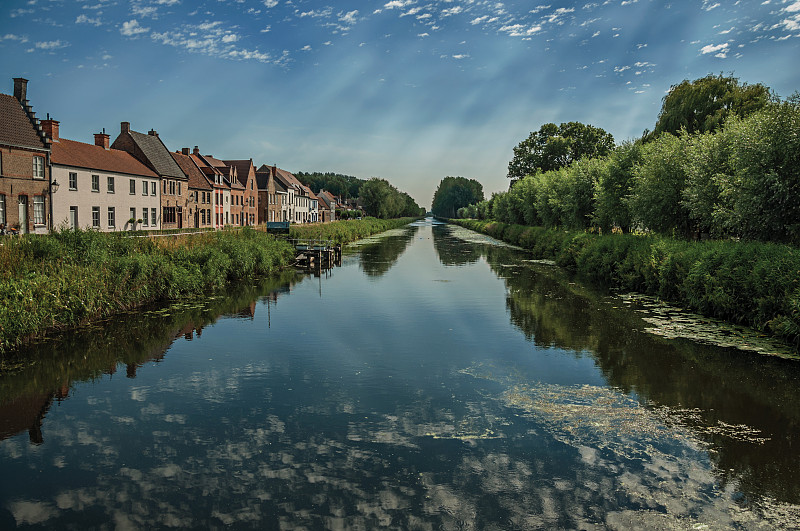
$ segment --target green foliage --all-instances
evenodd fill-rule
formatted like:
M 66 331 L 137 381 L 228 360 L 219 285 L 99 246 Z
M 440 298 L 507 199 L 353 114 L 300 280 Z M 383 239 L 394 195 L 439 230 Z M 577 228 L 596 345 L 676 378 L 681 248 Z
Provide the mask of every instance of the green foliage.
M 761 84 L 749 85 L 745 83 L 739 84 L 738 78 L 710 75 L 693 81 L 684 80 L 679 85 L 673 85 L 663 99 L 661 111 L 650 139 L 654 138 L 663 133 L 677 134 L 683 130 L 689 133 L 701 133 L 714 131 L 722 127 L 729 116 L 744 117 L 765 108 L 771 99 L 769 89 Z
M 791 246 L 756 242 L 718 241 L 694 242 L 654 235 L 628 235 L 616 234 L 601 236 L 584 232 L 573 232 L 474 220 L 458 220 L 458 224 L 531 250 L 535 257 L 554 260 L 560 265 L 575 271 L 584 278 L 597 284 L 654 295 L 707 315 L 746 325 L 776 336 L 800 349 L 800 249 Z
M 688 234 L 690 227 L 689 212 L 681 201 L 686 179 L 684 164 L 686 156 L 686 136 L 679 137 L 666 133 L 642 147 L 641 160 L 632 167 L 632 182 L 631 195 L 627 197 L 627 203 L 634 220 L 643 228 L 663 233 L 676 233 L 682 235 Z
M 528 175 L 556 170 L 583 158 L 603 157 L 610 153 L 614 146 L 613 136 L 600 128 L 578 122 L 567 122 L 557 126 L 553 123 L 543 124 L 537 132 L 532 132 L 529 136 L 514 148 L 514 156 L 508 167 L 508 178 L 520 179 Z
M 359 220 L 338 221 L 331 223 L 307 225 L 291 225 L 290 230 L 290 237 L 297 239 L 311 239 L 330 240 L 340 244 L 346 243 L 394 228 L 403 227 L 420 216 L 413 217 L 388 219 L 366 218 Z
M 441 180 L 432 198 L 432 211 L 435 215 L 443 217 L 455 217 L 459 208 L 465 207 L 484 200 L 483 188 L 479 182 L 473 179 L 467 179 L 463 177 L 448 177 Z
M 634 165 L 641 161 L 641 144 L 627 141 L 617 147 L 604 161 L 604 167 L 599 168 L 597 180 L 595 184 L 595 202 L 594 223 L 605 233 L 609 233 L 614 227 L 618 227 L 624 233 L 630 232 L 633 222 L 633 217 L 625 200 L 630 194 L 632 183 L 632 170 Z
M 373 178 L 363 183 L 360 189 L 360 199 L 367 214 L 374 217 L 385 219 L 404 217 L 414 217 L 419 215 L 421 208 L 407 193 L 399 191 L 385 179 Z
M 330 192 L 336 196 L 344 198 L 355 198 L 359 196 L 359 190 L 361 186 L 365 181 L 356 177 L 328 172 L 298 172 L 294 175 L 301 183 L 309 187 L 315 194 L 323 190 Z
M 0 352 L 13 347 L 25 339 L 41 334 L 48 330 L 66 328 L 152 302 L 201 294 L 222 287 L 232 280 L 270 274 L 289 262 L 293 256 L 293 248 L 267 234 L 247 228 L 241 231 L 223 231 L 176 237 L 181 241 L 161 238 L 157 243 L 146 237 L 132 237 L 124 233 L 102 233 L 95 231 L 65 230 L 48 235 L 32 235 L 22 238 L 5 238 L 0 249 L 0 263 L 14 262 L 15 266 L 0 271 L 0 298 L 4 303 L 0 308 Z

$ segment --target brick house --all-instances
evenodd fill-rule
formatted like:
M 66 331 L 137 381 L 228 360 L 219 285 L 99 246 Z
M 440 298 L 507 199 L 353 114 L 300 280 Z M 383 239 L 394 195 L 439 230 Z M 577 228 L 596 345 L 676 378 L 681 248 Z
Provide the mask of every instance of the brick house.
M 216 228 L 222 228 L 226 225 L 230 224 L 231 214 L 231 187 L 229 182 L 227 173 L 218 167 L 212 164 L 212 161 L 218 163 L 224 168 L 224 164 L 210 156 L 201 155 L 197 145 L 189 155 L 197 166 L 209 181 L 213 189 L 213 226 Z M 182 152 L 187 153 L 189 148 L 183 148 Z
M 258 201 L 258 192 L 256 180 L 256 169 L 251 158 L 250 160 L 223 160 L 224 164 L 235 169 L 235 174 L 238 181 L 242 186 L 241 225 L 256 225 L 257 221 Z
M 27 99 L 27 80 L 23 78 L 14 78 L 14 96 L 0 94 L 0 221 L 5 227 L 18 229 L 22 233 L 46 233 L 52 226 L 50 155 L 50 143 Z
M 256 171 L 256 176 L 258 192 L 258 223 L 283 221 L 281 211 L 280 197 L 277 192 L 274 176 L 276 168 L 263 165 Z
M 60 138 L 58 121 L 49 119 L 41 123 L 51 142 L 51 169 L 53 180 L 59 182 L 58 190 L 54 190 L 52 216 L 54 226 L 61 226 L 69 228 L 92 228 L 106 232 L 141 229 L 156 230 L 160 228 L 158 221 L 160 206 L 160 180 L 158 175 L 127 152 L 109 147 L 109 135 L 102 133 L 94 134 L 94 145 Z
M 181 152 L 174 152 L 170 154 L 188 177 L 189 201 L 188 226 L 195 228 L 214 228 L 213 209 L 213 195 L 214 189 L 212 183 L 200 169 L 190 155 L 188 148 L 183 148 Z
M 150 130 L 147 135 L 130 130 L 130 122 L 121 122 L 121 132 L 110 147 L 128 152 L 158 175 L 161 180 L 161 212 L 160 223 L 162 230 L 187 227 L 188 215 L 189 195 L 188 178 L 175 161 L 155 130 Z

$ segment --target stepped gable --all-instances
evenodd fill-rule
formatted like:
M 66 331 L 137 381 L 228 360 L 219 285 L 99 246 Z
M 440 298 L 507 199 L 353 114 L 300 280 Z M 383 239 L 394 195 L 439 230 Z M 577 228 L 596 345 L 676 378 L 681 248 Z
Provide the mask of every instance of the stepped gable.
M 38 123 L 34 123 L 18 99 L 11 95 L 0 94 L 0 144 L 18 147 L 45 150 L 50 147 L 39 132 Z
M 153 177 L 159 177 L 153 171 L 127 152 L 115 149 L 105 149 L 101 146 L 61 138 L 51 146 L 51 159 L 52 163 L 60 165 L 142 176 Z
M 252 159 L 246 160 L 226 160 L 222 161 L 225 165 L 236 168 L 237 179 L 242 186 L 246 186 L 247 180 L 248 175 L 252 166 L 255 173 L 255 168 L 252 163 Z

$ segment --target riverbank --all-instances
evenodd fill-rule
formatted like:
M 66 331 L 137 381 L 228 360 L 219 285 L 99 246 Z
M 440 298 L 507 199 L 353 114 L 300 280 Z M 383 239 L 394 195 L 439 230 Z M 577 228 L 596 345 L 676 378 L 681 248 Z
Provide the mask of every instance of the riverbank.
M 241 279 L 270 275 L 289 265 L 294 257 L 294 248 L 287 242 L 251 228 L 235 231 L 229 230 L 191 234 L 156 239 L 131 237 L 126 233 L 102 233 L 94 231 L 68 230 L 46 235 L 3 239 L 0 253 L 0 371 L 3 367 L 2 355 L 29 340 L 39 338 L 56 331 L 72 328 L 152 303 L 209 294 Z M 330 239 L 338 243 L 344 243 L 409 223 L 412 219 L 382 220 L 368 218 L 307 226 L 292 226 L 291 237 Z
M 786 342 L 800 353 L 800 250 L 792 246 L 756 242 L 714 241 L 693 242 L 652 235 L 601 235 L 583 232 L 548 229 L 481 220 L 456 219 L 448 221 L 532 251 L 536 258 L 553 260 L 559 265 L 577 273 L 581 278 L 598 285 L 655 296 L 704 315 L 748 326 Z

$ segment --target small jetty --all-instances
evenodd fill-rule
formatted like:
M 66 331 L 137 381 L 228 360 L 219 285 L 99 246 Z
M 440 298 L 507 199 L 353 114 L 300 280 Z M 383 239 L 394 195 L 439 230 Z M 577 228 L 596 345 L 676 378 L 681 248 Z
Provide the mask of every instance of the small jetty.
M 341 245 L 335 244 L 332 240 L 312 239 L 293 239 L 288 241 L 293 244 L 295 251 L 295 264 L 300 267 L 307 269 L 327 269 L 337 265 L 341 265 L 342 250 Z

